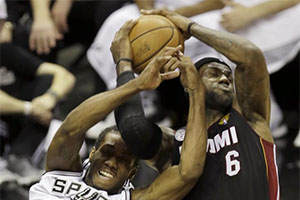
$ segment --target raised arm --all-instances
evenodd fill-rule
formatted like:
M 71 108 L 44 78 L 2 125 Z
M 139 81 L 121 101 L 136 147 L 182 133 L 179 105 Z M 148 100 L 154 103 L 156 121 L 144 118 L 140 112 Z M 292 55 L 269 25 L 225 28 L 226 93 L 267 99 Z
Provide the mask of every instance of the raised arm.
M 190 33 L 201 41 L 207 44 L 225 56 L 237 65 L 235 72 L 235 84 L 238 102 L 241 108 L 241 112 L 248 121 L 253 122 L 263 119 L 268 123 L 270 118 L 269 88 L 269 76 L 263 54 L 254 44 L 239 36 L 226 32 L 221 32 L 206 28 L 197 24 L 191 26 Z
M 159 154 L 158 151 L 166 151 L 161 146 L 169 148 L 169 145 L 161 145 L 161 143 L 169 139 L 168 135 L 162 136 L 162 131 L 157 125 L 146 118 L 142 105 L 141 98 L 139 94 L 137 94 L 121 105 L 115 110 L 116 123 L 121 134 L 123 139 L 127 145 L 130 151 L 132 152 L 141 159 L 153 159 L 155 155 Z M 117 64 L 117 85 L 120 86 L 126 83 L 135 78 L 130 60 L 132 60 L 132 53 L 130 43 L 128 37 L 129 31 L 124 30 L 120 30 L 116 35 L 112 44 L 111 50 L 114 60 Z M 156 158 L 155 161 L 153 160 L 154 165 L 159 171 L 163 170 L 166 163 L 159 162 L 159 167 L 157 167 Z M 177 58 L 175 57 L 170 59 L 170 65 L 165 66 L 171 66 L 176 67 Z M 181 50 L 178 46 L 176 50 Z
M 173 47 L 172 51 L 165 52 L 154 60 L 148 64 L 147 68 L 143 72 L 138 78 L 134 79 L 123 85 L 113 90 L 98 94 L 86 100 L 71 112 L 67 117 L 55 135 L 50 145 L 47 155 L 46 171 L 57 169 L 57 170 L 61 170 L 80 171 L 81 169 L 80 159 L 78 154 L 85 137 L 85 132 L 91 127 L 105 117 L 118 106 L 132 96 L 143 90 L 156 89 L 163 80 L 179 76 L 177 72 L 171 73 L 177 76 L 171 76 L 160 74 L 160 70 L 171 58 L 175 56 L 177 49 Z M 127 21 L 122 29 L 130 31 L 135 22 L 133 21 Z
M 70 113 L 64 121 L 59 129 L 56 133 L 52 141 L 48 150 L 47 155 L 46 170 L 48 171 L 56 169 L 56 170 L 60 170 L 81 171 L 81 163 L 79 155 L 79 151 L 83 143 L 85 136 L 86 131 L 95 124 L 103 119 L 120 104 L 126 100 L 130 96 L 137 93 L 138 89 L 134 81 L 113 90 L 98 94 L 88 99 L 81 104 Z
M 176 24 L 183 32 L 187 33 L 187 32 L 213 48 L 225 56 L 233 62 L 237 64 L 237 67 L 235 73 L 235 84 L 238 102 L 241 108 L 241 111 L 245 118 L 251 123 L 263 120 L 268 124 L 270 117 L 269 88 L 269 76 L 263 54 L 253 43 L 237 35 L 226 32 L 222 32 L 210 29 L 193 22 L 189 19 L 172 12 L 165 10 L 158 10 L 154 11 L 143 11 L 143 14 L 160 14 L 166 16 Z
M 149 187 L 137 189 L 132 191 L 132 199 L 135 200 L 154 200 L 158 199 L 162 200 L 177 199 L 181 199 L 191 190 L 203 171 L 206 155 L 206 144 L 207 138 L 205 114 L 205 90 L 201 83 L 198 82 L 197 72 L 190 58 L 184 57 L 180 67 L 182 84 L 189 92 L 189 98 L 190 104 L 186 134 L 181 152 L 181 156 L 179 165 L 173 166 L 165 170 Z

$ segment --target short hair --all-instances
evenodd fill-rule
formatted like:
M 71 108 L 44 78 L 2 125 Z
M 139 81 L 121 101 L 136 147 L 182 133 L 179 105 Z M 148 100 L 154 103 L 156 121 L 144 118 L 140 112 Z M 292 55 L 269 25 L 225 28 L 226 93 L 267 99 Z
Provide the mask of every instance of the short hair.
M 99 135 L 95 143 L 95 148 L 98 149 L 103 140 L 108 133 L 120 133 L 116 125 L 114 125 L 109 127 L 108 127 L 103 130 Z
M 99 135 L 96 141 L 94 146 L 95 146 L 96 149 L 98 149 L 106 136 L 107 134 L 108 136 L 108 133 L 120 134 L 121 135 L 119 130 L 118 129 L 116 125 L 115 125 L 108 127 L 103 130 Z M 135 156 L 134 166 L 138 166 L 139 161 L 138 157 L 133 154 L 134 158 Z
M 230 69 L 231 72 L 232 70 L 228 64 L 221 60 L 217 58 L 211 57 L 205 57 L 207 58 L 203 58 L 199 60 L 194 64 L 197 70 L 199 71 L 200 68 L 204 65 L 208 63 L 216 62 L 222 64 L 226 66 Z

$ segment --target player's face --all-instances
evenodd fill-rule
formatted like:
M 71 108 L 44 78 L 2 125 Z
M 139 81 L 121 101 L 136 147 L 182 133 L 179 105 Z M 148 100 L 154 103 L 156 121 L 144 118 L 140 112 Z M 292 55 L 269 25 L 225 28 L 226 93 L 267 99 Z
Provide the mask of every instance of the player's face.
M 213 109 L 216 109 L 223 112 L 227 110 L 231 107 L 234 90 L 233 89 L 233 78 L 231 70 L 226 66 L 222 64 L 214 62 L 213 62 L 203 66 L 203 72 L 202 79 L 207 91 L 206 96 L 206 102 L 207 106 Z
M 129 153 L 125 144 L 119 133 L 108 133 L 99 147 L 90 157 L 91 164 L 90 169 L 88 176 L 91 180 L 94 187 L 108 191 L 110 193 L 114 193 L 119 191 L 119 190 L 127 179 L 134 175 L 136 169 L 135 162 L 135 157 L 130 153 Z

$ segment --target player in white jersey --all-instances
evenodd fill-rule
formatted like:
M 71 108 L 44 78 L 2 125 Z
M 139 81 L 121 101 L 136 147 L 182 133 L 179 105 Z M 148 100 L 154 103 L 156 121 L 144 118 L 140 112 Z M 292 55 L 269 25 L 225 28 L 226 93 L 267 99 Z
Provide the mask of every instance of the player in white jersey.
M 114 195 L 108 195 L 107 191 L 101 190 L 96 189 L 86 184 L 83 180 L 87 172 L 90 165 L 89 159 L 83 163 L 83 171 L 81 172 L 54 171 L 51 171 L 43 175 L 40 182 L 32 187 L 30 191 L 30 199 L 75 199 L 79 200 L 80 199 L 97 199 L 102 200 L 100 199 L 121 200 L 130 200 L 130 191 L 133 187 L 129 181 L 125 182 L 125 183 L 120 194 Z
M 207 138 L 205 114 L 205 90 L 202 82 L 197 79 L 197 72 L 190 58 L 184 57 L 180 51 L 182 47 L 170 48 L 165 49 L 162 54 L 151 61 L 146 68 L 138 77 L 128 81 L 124 80 L 135 76 L 128 62 L 132 55 L 128 34 L 137 21 L 128 21 L 117 33 L 111 47 L 112 54 L 117 64 L 118 74 L 118 82 L 123 79 L 126 83 L 115 89 L 95 95 L 82 103 L 68 115 L 55 135 L 47 152 L 46 171 L 39 182 L 30 188 L 30 200 L 69 199 L 76 200 L 90 199 L 105 200 L 133 200 L 182 199 L 194 185 L 202 173 L 206 155 L 205 151 Z M 124 188 L 124 184 L 134 177 L 137 168 L 138 158 L 130 153 L 118 130 L 114 127 L 107 128 L 100 135 L 89 156 L 89 165 L 82 166 L 79 155 L 79 151 L 85 137 L 85 132 L 96 123 L 102 120 L 112 111 L 131 97 L 142 91 L 156 89 L 162 81 L 175 78 L 180 75 L 176 68 L 180 68 L 182 85 L 189 91 L 190 109 L 185 139 L 183 144 L 180 163 L 165 170 L 152 184 L 147 187 L 134 189 Z

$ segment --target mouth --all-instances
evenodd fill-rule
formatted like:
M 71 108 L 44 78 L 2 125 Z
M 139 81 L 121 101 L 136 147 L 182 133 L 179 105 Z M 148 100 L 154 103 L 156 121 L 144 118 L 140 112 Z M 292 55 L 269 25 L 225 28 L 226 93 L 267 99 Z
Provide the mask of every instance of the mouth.
M 217 88 L 218 88 L 224 91 L 229 92 L 231 91 L 231 88 L 229 84 L 221 83 L 222 84 L 218 84 Z
M 114 173 L 111 172 L 107 170 L 99 170 L 98 173 L 101 177 L 103 177 L 107 179 L 113 179 L 115 177 Z

